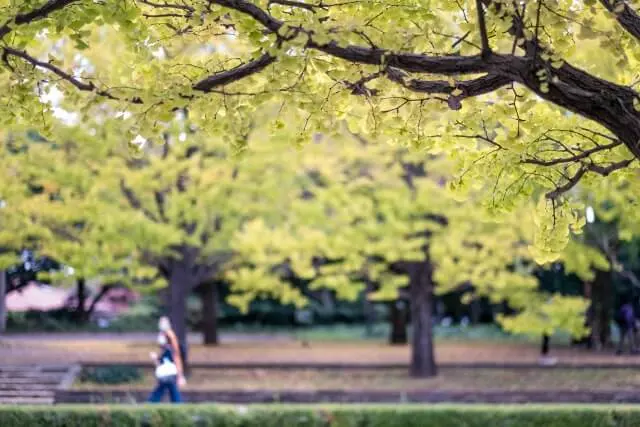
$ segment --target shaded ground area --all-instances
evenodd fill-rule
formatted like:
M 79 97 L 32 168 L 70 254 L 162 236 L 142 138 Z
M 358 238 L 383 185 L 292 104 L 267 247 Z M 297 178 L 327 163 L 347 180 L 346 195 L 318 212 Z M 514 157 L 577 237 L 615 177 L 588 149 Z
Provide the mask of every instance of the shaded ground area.
M 413 379 L 408 377 L 406 369 L 362 370 L 300 370 L 296 369 L 282 370 L 234 369 L 228 370 L 206 369 L 194 369 L 185 390 L 235 390 L 242 391 L 269 390 L 306 391 L 319 390 L 427 390 L 476 391 L 480 393 L 495 390 L 512 390 L 516 391 L 539 390 L 579 390 L 583 391 L 602 390 L 636 390 L 640 385 L 640 370 L 624 369 L 599 370 L 571 369 L 542 370 L 538 369 L 480 369 L 444 368 L 436 379 Z M 83 390 L 107 389 L 112 390 L 151 390 L 156 383 L 151 370 L 149 370 L 142 381 L 130 384 L 115 386 L 103 386 L 91 383 L 74 383 L 74 389 Z
M 222 337 L 225 344 L 220 347 L 205 347 L 197 344 L 191 346 L 189 358 L 194 363 L 300 363 L 407 364 L 409 359 L 409 350 L 408 346 L 392 347 L 381 341 L 316 341 L 302 342 L 290 338 L 235 334 Z M 24 364 L 35 363 L 50 364 L 86 362 L 126 362 L 149 363 L 149 351 L 155 350 L 155 334 L 116 335 L 67 335 L 45 334 L 36 336 L 17 336 L 0 339 L 0 359 L 2 364 Z M 463 364 L 468 363 L 537 363 L 539 356 L 538 344 L 519 342 L 498 342 L 439 340 L 436 346 L 436 356 L 439 363 Z M 615 357 L 611 351 L 601 352 L 588 352 L 583 349 L 564 347 L 552 348 L 552 355 L 564 364 L 585 364 L 640 365 L 640 356 Z

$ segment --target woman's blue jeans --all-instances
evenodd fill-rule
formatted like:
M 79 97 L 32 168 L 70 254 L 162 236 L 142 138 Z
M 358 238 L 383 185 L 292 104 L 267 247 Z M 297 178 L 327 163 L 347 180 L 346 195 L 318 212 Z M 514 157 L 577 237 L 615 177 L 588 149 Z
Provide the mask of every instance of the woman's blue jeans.
M 157 403 L 161 401 L 166 391 L 167 393 L 168 391 L 170 399 L 172 403 L 181 403 L 182 401 L 179 389 L 178 388 L 177 383 L 174 379 L 173 381 L 158 381 L 156 388 L 152 392 L 148 400 L 151 403 Z

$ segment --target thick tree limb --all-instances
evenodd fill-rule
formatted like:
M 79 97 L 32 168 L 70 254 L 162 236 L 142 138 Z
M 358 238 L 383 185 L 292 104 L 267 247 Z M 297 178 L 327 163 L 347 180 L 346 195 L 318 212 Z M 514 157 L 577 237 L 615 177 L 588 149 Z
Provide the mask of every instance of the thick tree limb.
M 392 69 L 387 71 L 387 77 L 391 80 L 401 84 L 408 89 L 416 92 L 436 94 L 453 94 L 456 90 L 462 92 L 456 96 L 460 98 L 473 97 L 489 93 L 508 85 L 513 82 L 510 78 L 497 75 L 488 75 L 475 79 L 457 82 L 452 86 L 448 81 L 438 80 L 430 81 L 413 79 L 406 81 L 404 75 Z
M 471 74 L 486 74 L 486 76 L 460 83 L 455 87 L 466 97 L 486 94 L 511 82 L 522 84 L 543 99 L 601 124 L 618 137 L 636 158 L 640 158 L 640 114 L 632 107 L 639 94 L 631 88 L 601 79 L 567 63 L 554 69 L 541 55 L 553 53 L 542 49 L 535 37 L 527 39 L 523 47 L 526 53 L 525 57 L 490 53 L 484 15 L 491 5 L 499 9 L 504 5 L 493 0 L 480 0 L 476 3 L 482 41 L 482 54 L 466 56 L 456 55 L 430 55 L 390 51 L 382 48 L 353 45 L 341 45 L 334 41 L 320 43 L 314 39 L 314 33 L 300 26 L 291 27 L 293 37 L 304 35 L 307 39 L 305 47 L 353 63 L 379 66 L 383 69 L 395 69 L 407 72 L 431 75 L 461 76 Z M 267 54 L 234 69 L 214 74 L 195 84 L 193 89 L 203 92 L 210 92 L 216 87 L 231 83 L 263 70 L 277 59 Z M 249 16 L 272 34 L 280 34 L 287 24 L 249 0 L 209 0 L 209 6 L 216 5 Z M 114 99 L 112 95 L 78 79 L 51 64 L 39 61 L 25 53 L 11 48 L 5 48 L 5 54 L 15 56 L 57 75 L 79 89 Z M 74 0 L 51 0 L 40 7 L 19 15 L 0 28 L 0 38 L 9 33 L 12 25 L 22 25 L 45 18 L 55 11 L 72 4 Z M 640 16 L 621 0 L 598 0 L 609 10 L 613 10 L 620 24 L 633 36 L 640 37 Z M 517 6 L 505 16 L 512 24 L 509 32 L 516 39 L 522 39 L 525 29 L 525 2 L 522 8 Z M 445 88 L 441 81 L 417 80 L 406 82 L 401 79 L 409 89 L 430 93 L 453 93 L 455 89 Z M 139 0 L 152 7 L 182 9 L 188 12 L 189 7 L 153 0 Z M 543 89 L 537 73 L 544 68 L 553 77 Z M 296 3 L 302 0 L 273 0 L 278 3 L 293 7 L 304 7 Z M 321 3 L 313 6 L 329 6 Z
M 640 41 L 640 15 L 623 0 L 600 0 L 600 2 L 607 10 L 615 15 L 618 22 L 627 32 Z
M 309 37 L 306 48 L 311 48 L 348 61 L 372 65 L 389 66 L 411 72 L 441 74 L 451 75 L 481 73 L 490 71 L 488 66 L 480 55 L 468 56 L 433 56 L 417 54 L 392 52 L 385 49 L 367 48 L 354 45 L 340 46 L 334 41 L 324 44 L 320 44 L 314 41 L 311 33 L 299 29 L 300 33 L 306 33 Z M 211 3 L 235 10 L 250 16 L 260 23 L 267 29 L 273 33 L 277 33 L 285 24 L 254 4 L 244 0 L 211 0 Z M 500 57 L 494 61 L 500 63 Z

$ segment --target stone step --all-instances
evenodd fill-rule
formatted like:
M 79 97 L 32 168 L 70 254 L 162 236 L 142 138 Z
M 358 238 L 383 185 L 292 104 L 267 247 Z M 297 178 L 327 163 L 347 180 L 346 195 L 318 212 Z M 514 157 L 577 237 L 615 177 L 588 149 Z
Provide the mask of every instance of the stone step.
M 49 378 L 45 379 L 33 378 L 6 378 L 4 379 L 0 379 L 0 384 L 46 384 L 55 385 L 59 383 L 63 378 Z
M 56 384 L 44 384 L 40 383 L 28 384 L 8 384 L 0 383 L 0 390 L 51 390 L 55 388 Z
M 68 370 L 68 366 L 62 365 L 0 365 L 0 372 L 8 372 L 12 373 L 15 372 L 46 372 L 65 372 Z
M 63 377 L 65 373 L 59 373 L 27 372 L 18 372 L 14 373 L 0 372 L 0 379 L 7 378 L 59 378 Z
M 52 397 L 5 397 L 0 397 L 0 405 L 52 405 L 54 402 L 54 398 Z
M 27 390 L 23 391 L 17 390 L 0 390 L 0 398 L 7 397 L 54 397 L 54 390 Z

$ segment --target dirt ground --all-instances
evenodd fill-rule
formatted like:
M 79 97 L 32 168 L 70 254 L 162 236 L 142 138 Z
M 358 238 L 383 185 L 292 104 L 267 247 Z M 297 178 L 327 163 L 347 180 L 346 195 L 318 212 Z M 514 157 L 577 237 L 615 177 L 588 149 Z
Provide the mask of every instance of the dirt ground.
M 302 343 L 294 340 L 238 337 L 238 339 L 226 339 L 221 347 L 207 347 L 200 345 L 192 345 L 189 350 L 189 361 L 203 363 L 295 363 L 406 364 L 409 359 L 409 346 L 391 347 L 384 342 L 366 341 L 344 342 L 318 342 Z M 132 336 L 112 334 L 107 336 L 83 335 L 50 335 L 5 337 L 0 340 L 0 364 L 62 364 L 82 362 L 149 362 L 149 352 L 155 350 L 154 336 L 144 334 Z M 439 363 L 536 363 L 540 357 L 538 345 L 508 342 L 488 342 L 438 341 L 436 345 L 436 358 Z M 560 362 L 570 364 L 581 364 L 640 365 L 640 356 L 615 356 L 611 350 L 600 352 L 589 352 L 583 349 L 563 347 L 552 348 L 552 355 Z
M 588 370 L 584 369 L 557 369 L 551 370 L 529 369 L 484 369 L 442 368 L 438 377 L 430 379 L 413 379 L 408 376 L 406 369 L 348 370 L 268 369 L 233 369 L 229 370 L 209 369 L 194 369 L 184 390 L 232 390 L 245 391 L 268 390 L 308 391 L 315 390 L 434 390 L 468 391 L 475 390 L 479 392 L 498 390 L 528 391 L 532 390 L 619 390 L 637 390 L 640 385 L 640 371 L 627 369 Z M 112 390 L 151 390 L 155 384 L 152 371 L 148 369 L 142 381 L 123 385 L 104 385 L 76 382 L 73 389 L 82 390 L 93 390 L 105 388 Z

